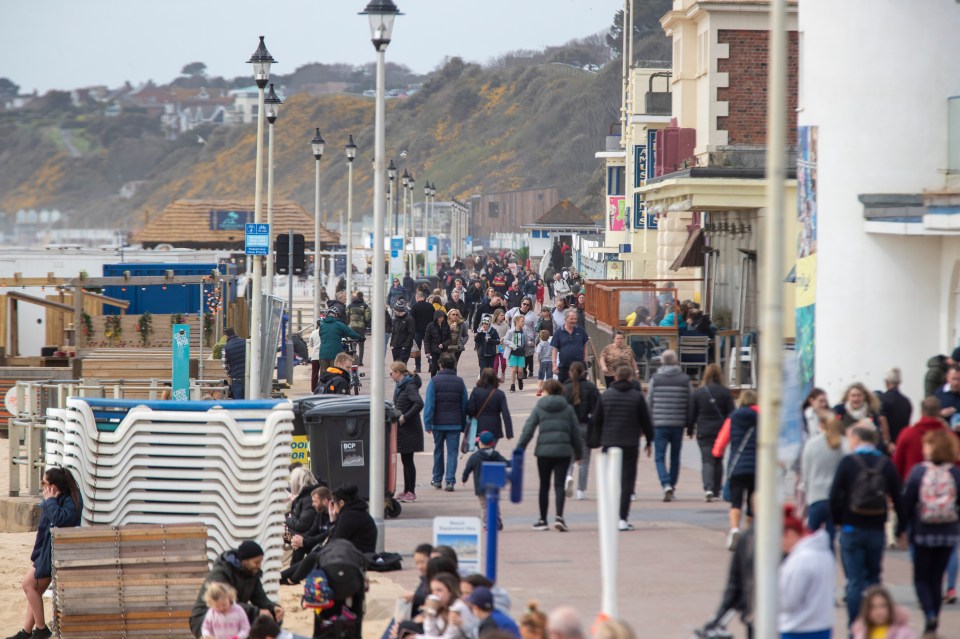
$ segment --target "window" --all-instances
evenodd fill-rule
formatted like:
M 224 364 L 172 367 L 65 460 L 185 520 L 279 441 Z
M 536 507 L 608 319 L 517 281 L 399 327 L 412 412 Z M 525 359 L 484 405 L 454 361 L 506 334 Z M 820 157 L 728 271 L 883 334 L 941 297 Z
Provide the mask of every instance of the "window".
M 698 35 L 698 60 L 697 77 L 705 76 L 708 72 L 708 36 L 709 32 L 704 31 Z
M 611 166 L 607 168 L 607 196 L 624 195 L 625 191 L 625 166 Z
M 494 218 L 499 216 L 500 208 L 500 203 L 495 201 L 489 201 L 488 204 L 488 217 Z

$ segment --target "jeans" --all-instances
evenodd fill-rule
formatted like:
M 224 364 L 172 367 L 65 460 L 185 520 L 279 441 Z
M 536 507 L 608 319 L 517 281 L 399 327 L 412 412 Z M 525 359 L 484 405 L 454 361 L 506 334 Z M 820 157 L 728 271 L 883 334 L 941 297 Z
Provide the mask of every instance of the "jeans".
M 831 514 L 829 500 L 821 500 L 808 505 L 807 518 L 807 526 L 811 531 L 815 531 L 821 528 L 825 529 L 830 538 L 831 550 L 833 546 L 835 535 L 835 528 Z
M 928 546 L 914 545 L 913 577 L 915 590 L 920 604 L 927 619 L 938 619 L 942 602 L 942 583 L 947 564 L 954 549 L 949 546 Z
M 579 467 L 577 482 L 577 489 L 581 491 L 586 491 L 588 479 L 590 463 L 590 454 L 591 450 L 586 444 L 586 439 L 587 425 L 582 423 L 578 426 L 581 438 L 582 448 L 582 458 Z M 573 471 L 573 461 L 567 473 L 572 475 Z
M 847 581 L 845 597 L 848 616 L 848 625 L 852 624 L 859 615 L 863 592 L 870 586 L 879 584 L 885 543 L 885 533 L 883 529 L 861 529 L 844 527 L 840 536 L 841 561 Z
M 675 488 L 678 482 L 680 469 L 680 459 L 683 436 L 683 427 L 654 427 L 655 463 L 659 480 L 663 488 L 671 487 Z M 666 451 L 668 444 L 670 448 L 670 466 L 668 471 L 666 463 Z
M 624 521 L 628 520 L 631 501 L 631 497 L 634 493 L 639 455 L 639 446 L 633 446 L 629 447 L 622 447 L 621 489 L 619 509 L 619 518 Z M 602 449 L 606 452 L 607 448 Z
M 958 548 L 954 546 L 947 568 L 947 589 L 956 589 L 958 573 L 958 553 Z
M 716 435 L 712 437 L 698 437 L 697 441 L 701 455 L 702 477 L 703 487 L 705 492 L 712 492 L 714 496 L 718 497 L 722 494 L 723 474 L 723 462 L 722 458 L 715 458 L 712 452 L 712 449 L 716 439 Z
M 401 348 L 393 347 L 392 350 L 393 361 L 397 361 L 402 362 L 406 365 L 409 359 L 410 355 L 410 348 Z
M 780 639 L 830 639 L 832 634 L 832 629 L 824 629 L 826 630 L 799 632 L 784 632 L 780 634 Z
M 416 346 L 416 350 L 420 353 L 415 359 L 415 368 L 416 372 L 421 372 L 422 353 L 422 345 L 424 337 L 424 334 L 415 332 L 414 337 L 414 342 Z
M 557 517 L 562 517 L 565 503 L 565 479 L 567 470 L 571 462 L 571 457 L 536 457 L 539 477 L 539 499 L 540 521 L 546 521 L 549 501 L 550 478 L 552 473 L 554 487 Z
M 569 378 L 569 366 L 561 366 L 557 365 L 555 372 L 558 380 L 562 383 L 566 382 Z
M 243 378 L 232 378 L 230 384 L 230 391 L 232 399 L 241 400 L 245 398 L 245 384 L 246 380 Z
M 441 430 L 433 429 L 434 451 L 433 481 L 434 485 L 438 485 L 443 481 L 447 484 L 452 486 L 456 484 L 456 472 L 460 430 Z M 446 465 L 444 461 L 444 447 L 446 451 Z

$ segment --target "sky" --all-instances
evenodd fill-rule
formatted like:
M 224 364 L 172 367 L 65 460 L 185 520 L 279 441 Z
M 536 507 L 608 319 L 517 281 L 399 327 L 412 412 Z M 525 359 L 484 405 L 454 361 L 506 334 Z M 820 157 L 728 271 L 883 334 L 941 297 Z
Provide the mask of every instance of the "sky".
M 150 79 L 163 84 L 177 77 L 185 63 L 204 61 L 209 75 L 231 78 L 252 72 L 247 62 L 262 34 L 270 52 L 277 61 L 276 72 L 286 74 L 310 62 L 364 64 L 375 60 L 366 17 L 358 15 L 368 0 L 152 0 L 0 0 L 0 39 L 7 54 L 0 66 L 0 77 L 10 78 L 25 92 L 67 89 L 104 84 L 114 88 L 128 81 L 135 85 Z M 394 0 L 404 15 L 397 18 L 386 60 L 406 65 L 418 73 L 430 72 L 447 56 L 460 56 L 469 61 L 483 62 L 495 55 L 518 49 L 537 49 L 607 30 L 623 0 Z

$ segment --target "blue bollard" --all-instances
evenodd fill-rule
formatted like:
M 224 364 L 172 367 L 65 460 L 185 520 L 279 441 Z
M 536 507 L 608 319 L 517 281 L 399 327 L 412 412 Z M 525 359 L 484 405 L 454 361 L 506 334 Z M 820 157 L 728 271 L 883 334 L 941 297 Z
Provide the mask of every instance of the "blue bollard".
M 501 462 L 483 462 L 481 470 L 481 483 L 485 489 L 487 517 L 486 553 L 485 551 L 486 565 L 485 576 L 493 582 L 496 582 L 498 528 L 497 524 L 499 509 L 499 490 L 507 485 L 507 466 Z
M 522 500 L 524 456 L 524 450 L 518 449 L 514 451 L 512 458 L 509 478 L 511 486 L 510 498 L 512 503 L 520 503 Z

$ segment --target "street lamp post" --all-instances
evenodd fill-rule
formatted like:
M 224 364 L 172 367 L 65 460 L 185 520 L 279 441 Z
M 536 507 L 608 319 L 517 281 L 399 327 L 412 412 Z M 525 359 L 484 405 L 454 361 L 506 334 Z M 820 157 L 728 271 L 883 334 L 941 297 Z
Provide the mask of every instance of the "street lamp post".
M 374 212 L 374 232 L 372 272 L 373 282 L 372 298 L 375 304 L 382 304 L 386 298 L 385 291 L 384 236 L 385 182 L 385 51 L 390 42 L 394 20 L 400 12 L 392 0 L 371 0 L 361 15 L 368 15 L 372 43 L 377 53 L 376 60 Z M 385 352 L 384 313 L 377 309 L 372 315 L 372 331 L 373 347 L 370 423 L 370 508 L 378 530 L 376 549 L 381 553 L 384 548 L 384 510 L 385 410 L 384 397 L 385 385 L 384 368 Z
M 275 234 L 273 208 L 273 186 L 274 164 L 273 158 L 274 144 L 274 124 L 277 119 L 279 111 L 279 106 L 282 102 L 275 92 L 273 83 L 269 83 L 270 89 L 264 100 L 264 104 L 268 106 L 265 116 L 268 122 L 268 147 L 267 190 L 267 219 L 271 234 Z M 271 250 L 268 250 L 266 268 L 266 283 L 265 292 L 268 296 L 273 294 L 274 274 L 275 276 L 274 253 L 271 240 Z M 292 328 L 292 309 L 288 314 L 291 319 L 289 324 Z
M 346 270 L 345 279 L 348 305 L 352 300 L 353 293 L 352 282 L 352 205 L 353 189 L 352 185 L 353 179 L 353 163 L 357 153 L 357 147 L 354 142 L 351 134 L 348 143 L 344 148 L 348 164 L 348 190 L 346 244 Z
M 425 215 L 428 219 L 430 213 L 429 206 L 431 190 L 431 184 L 428 180 L 424 185 L 424 198 L 423 207 Z M 429 259 L 429 233 L 425 233 L 426 238 L 425 241 L 426 248 L 425 257 L 425 262 L 428 263 Z
M 254 224 L 262 224 L 263 150 L 263 132 L 265 116 L 264 110 L 265 102 L 265 88 L 268 83 L 271 64 L 276 62 L 265 46 L 264 36 L 260 36 L 260 41 L 258 47 L 247 63 L 253 64 L 254 73 L 259 95 L 258 100 L 256 156 L 254 216 Z M 260 334 L 262 329 L 262 272 L 263 260 L 261 255 L 254 255 L 252 261 L 251 317 L 250 338 L 250 357 L 248 361 L 247 399 L 259 399 L 262 359 Z
M 409 270 L 409 266 L 407 262 L 406 243 L 406 219 L 408 215 L 407 198 L 407 190 L 409 187 L 411 176 L 406 168 L 401 178 L 401 182 L 403 189 L 401 192 L 402 202 L 402 207 L 397 208 L 403 212 L 399 216 L 403 219 L 404 235 L 404 241 L 401 251 L 401 261 L 405 270 Z M 412 209 L 410 212 L 412 216 Z
M 313 322 L 319 317 L 321 294 L 321 279 L 320 240 L 321 225 L 320 220 L 320 161 L 323 154 L 325 142 L 321 135 L 319 128 L 316 128 L 316 134 L 310 143 L 315 161 L 315 205 L 314 228 L 314 285 L 313 308 Z

